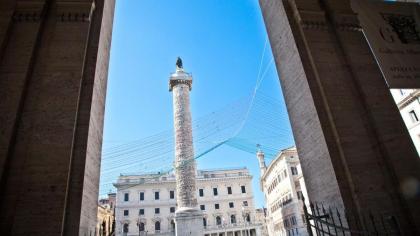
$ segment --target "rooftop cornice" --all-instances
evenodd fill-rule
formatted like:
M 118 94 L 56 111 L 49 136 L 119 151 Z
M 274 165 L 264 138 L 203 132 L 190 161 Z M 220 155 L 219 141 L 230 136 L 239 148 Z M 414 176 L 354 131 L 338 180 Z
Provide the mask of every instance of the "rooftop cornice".
M 416 90 L 405 97 L 399 102 L 398 103 L 397 105 L 399 109 L 400 110 L 404 108 L 412 102 L 417 98 L 420 96 L 420 89 L 418 89 Z
M 134 179 L 130 182 L 121 182 L 113 183 L 114 187 L 119 188 L 124 187 L 129 188 L 140 185 L 145 185 L 149 184 L 156 185 L 162 185 L 170 183 L 174 183 L 177 181 L 174 179 L 169 179 L 171 180 L 167 180 L 161 181 L 163 180 L 155 181 L 146 181 L 148 180 L 134 182 Z M 247 179 L 251 179 L 254 177 L 251 175 L 245 175 L 241 176 L 233 176 L 223 177 L 217 178 L 218 177 L 201 178 L 196 178 L 197 183 L 198 182 L 230 182 L 233 180 Z
M 263 175 L 261 176 L 260 181 L 263 181 L 272 170 L 274 168 L 273 166 L 280 161 L 281 161 L 286 154 L 295 153 L 297 156 L 297 153 L 296 148 L 292 147 L 291 148 L 285 149 L 280 152 L 276 157 L 269 165 Z

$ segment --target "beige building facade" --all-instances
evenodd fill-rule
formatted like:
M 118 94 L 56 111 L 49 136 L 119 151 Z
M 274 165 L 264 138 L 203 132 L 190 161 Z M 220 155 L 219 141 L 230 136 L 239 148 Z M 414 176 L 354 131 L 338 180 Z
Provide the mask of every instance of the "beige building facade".
M 114 225 L 114 213 L 116 197 L 116 193 L 109 193 L 107 198 L 103 198 L 99 200 L 98 205 L 97 222 L 95 232 L 95 236 L 110 236 L 113 231 L 115 226 Z
M 391 89 L 391 92 L 400 112 L 406 126 L 409 132 L 411 138 L 418 153 L 420 153 L 420 89 Z
M 255 219 L 256 223 L 261 225 L 260 228 L 260 236 L 269 236 L 267 226 L 267 216 L 266 218 L 267 209 L 265 208 L 259 208 L 255 210 Z
M 230 169 L 210 170 L 198 170 L 196 178 L 197 182 L 196 192 L 198 205 L 203 215 L 202 224 L 205 236 L 233 236 L 260 235 L 259 231 L 260 225 L 256 222 L 255 215 L 254 201 L 251 182 L 252 178 L 247 168 L 234 168 Z M 175 235 L 175 212 L 177 207 L 176 202 L 176 190 L 175 175 L 171 173 L 166 175 L 158 174 L 128 175 L 121 175 L 114 185 L 117 189 L 116 213 L 116 236 L 131 235 L 161 235 L 170 236 Z
M 112 229 L 113 220 L 114 220 L 113 212 L 109 207 L 101 205 L 99 205 L 98 208 L 97 222 L 95 235 L 98 236 L 107 236 L 111 235 Z
M 295 146 L 281 151 L 271 163 L 266 168 L 263 151 L 257 151 L 257 157 L 259 160 L 261 173 L 260 186 L 264 194 L 267 207 L 267 214 L 266 218 L 268 233 L 270 236 L 289 235 L 307 235 L 306 227 L 303 209 L 302 196 L 307 196 L 305 183 L 303 177 L 298 155 Z

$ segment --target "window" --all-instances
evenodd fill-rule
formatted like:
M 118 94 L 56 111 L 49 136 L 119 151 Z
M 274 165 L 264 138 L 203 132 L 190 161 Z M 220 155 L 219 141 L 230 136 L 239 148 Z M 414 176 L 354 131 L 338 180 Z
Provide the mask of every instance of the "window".
M 172 189 L 170 192 L 170 199 L 174 199 L 174 191 Z
M 215 196 L 219 195 L 218 194 L 218 192 L 217 188 L 213 188 L 214 197 Z
M 251 221 L 250 216 L 248 213 L 246 216 L 246 221 L 249 222 Z
M 205 210 L 205 205 L 200 205 L 200 209 L 203 210 Z
M 140 209 L 139 211 L 139 215 L 144 215 L 144 209 Z
M 221 217 L 220 216 L 216 216 L 216 225 L 221 225 L 222 221 L 221 222 Z
M 227 187 L 227 190 L 228 194 L 232 194 L 232 188 L 231 187 Z
M 124 233 L 128 233 L 129 225 L 130 224 L 126 223 L 123 225 L 123 231 Z
M 299 200 L 303 200 L 303 195 L 302 191 L 297 191 L 297 196 Z
M 207 219 L 205 218 L 203 218 L 203 226 L 206 227 L 207 225 Z
M 248 206 L 248 202 L 247 201 L 243 201 L 243 206 Z
M 140 222 L 139 225 L 139 231 L 141 232 L 145 231 L 145 226 L 143 222 Z
M 403 89 L 399 89 L 400 93 L 401 96 L 405 95 L 405 91 Z
M 170 207 L 170 213 L 174 213 L 175 211 L 175 207 Z
M 298 175 L 298 171 L 296 167 L 291 167 L 292 176 L 293 175 Z
M 124 216 L 128 216 L 129 214 L 129 210 L 124 210 L 123 213 Z
M 283 222 L 285 227 L 289 227 L 289 220 L 287 219 L 286 218 Z
M 202 197 L 204 196 L 204 190 L 203 189 L 199 189 L 199 196 Z
M 174 220 L 171 220 L 171 231 L 174 232 L 175 230 L 175 224 Z
M 235 224 L 236 222 L 236 216 L 235 215 L 231 215 L 230 220 L 232 224 Z
M 160 231 L 160 221 L 156 221 L 155 224 L 155 231 Z
M 246 193 L 246 189 L 245 186 L 241 186 L 241 189 L 242 193 Z
M 413 110 L 409 112 L 410 117 L 412 122 L 415 123 L 419 121 L 419 120 L 414 110 Z
M 125 202 L 129 201 L 129 193 L 124 193 L 124 201 L 127 201 Z
M 140 201 L 144 201 L 144 192 L 140 192 Z
M 230 208 L 234 208 L 234 203 L 233 202 L 229 202 L 229 206 Z
M 219 209 L 219 204 L 215 204 L 215 209 Z
M 296 225 L 297 223 L 296 218 L 297 217 L 293 216 L 290 218 L 291 222 L 292 225 Z
M 285 179 L 287 176 L 287 171 L 285 170 L 283 171 L 284 177 Z
M 160 208 L 155 208 L 155 214 L 160 214 Z
M 155 200 L 159 200 L 159 192 L 155 192 Z

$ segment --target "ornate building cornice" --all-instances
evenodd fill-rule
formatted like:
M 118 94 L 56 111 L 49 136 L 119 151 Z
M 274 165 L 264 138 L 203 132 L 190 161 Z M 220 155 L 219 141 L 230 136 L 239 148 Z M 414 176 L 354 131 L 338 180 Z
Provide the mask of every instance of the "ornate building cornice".
M 89 22 L 95 7 L 94 1 L 87 2 L 71 1 L 57 1 L 53 4 L 49 4 L 54 8 L 53 10 L 55 13 L 57 21 L 62 22 Z M 33 1 L 23 0 L 16 2 L 16 7 L 14 12 L 13 17 L 14 22 L 39 22 L 45 13 L 47 5 L 46 0 L 37 0 Z
M 41 1 L 17 1 L 15 10 L 13 14 L 13 21 L 16 22 L 39 22 L 43 15 L 45 11 L 45 7 L 46 5 L 45 0 Z
M 399 102 L 398 101 L 397 107 L 398 105 L 399 110 L 401 110 L 407 106 L 411 103 L 416 99 L 420 97 L 420 89 L 418 89 L 408 95 Z
M 300 10 L 299 13 L 298 20 L 302 28 L 302 29 L 313 30 L 328 31 L 331 26 L 327 23 L 327 19 L 324 11 L 316 11 Z M 339 31 L 361 31 L 362 29 L 358 20 L 356 14 L 351 14 L 337 13 L 332 16 L 333 26 Z
M 361 27 L 360 23 L 356 14 L 335 13 L 333 16 L 333 19 L 336 29 L 340 31 L 362 31 L 362 27 Z
M 57 20 L 63 22 L 89 22 L 91 19 L 91 17 L 95 7 L 94 1 L 88 2 L 79 2 L 75 1 L 63 2 L 56 2 L 57 6 L 56 12 Z
M 119 182 L 112 184 L 117 188 L 129 188 L 134 187 L 140 185 L 158 185 L 171 184 L 175 184 L 175 179 L 166 180 L 162 181 L 163 180 L 156 181 L 152 179 L 145 179 L 141 180 L 142 178 L 137 179 L 139 180 L 130 180 L 127 182 L 121 181 L 123 182 Z M 240 175 L 236 176 L 222 177 L 196 178 L 197 182 L 219 182 L 217 183 L 224 182 L 231 183 L 232 181 L 239 180 L 243 180 L 252 179 L 252 175 L 246 175 L 238 176 Z

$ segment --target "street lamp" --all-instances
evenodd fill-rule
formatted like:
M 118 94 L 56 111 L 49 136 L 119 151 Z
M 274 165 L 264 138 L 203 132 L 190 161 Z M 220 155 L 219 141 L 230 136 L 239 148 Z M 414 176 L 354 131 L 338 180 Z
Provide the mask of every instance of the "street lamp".
M 247 226 L 247 223 L 249 223 L 247 220 L 248 216 L 249 218 L 249 213 L 246 213 L 245 210 L 245 206 L 246 205 L 242 204 L 242 215 L 244 223 L 245 229 L 247 233 L 248 236 L 250 236 L 250 231 Z
M 144 223 L 140 221 L 140 218 L 137 223 L 138 228 L 139 232 L 139 236 L 144 235 L 148 236 L 147 235 L 147 232 L 149 231 L 145 231 L 145 227 Z
M 224 217 L 222 217 L 222 228 L 224 232 L 223 231 L 224 235 L 227 235 L 227 225 L 226 221 Z

